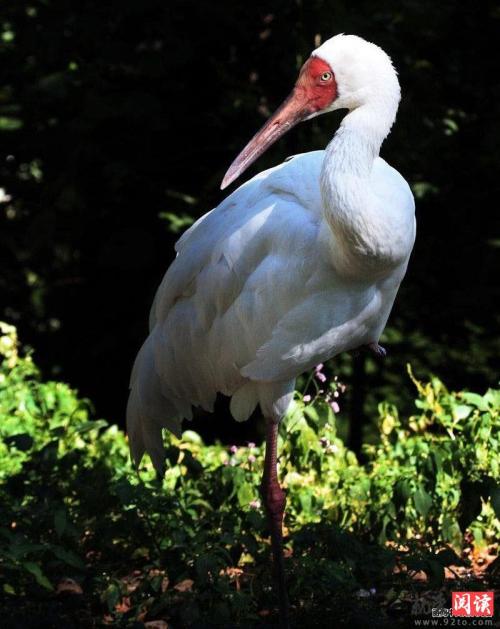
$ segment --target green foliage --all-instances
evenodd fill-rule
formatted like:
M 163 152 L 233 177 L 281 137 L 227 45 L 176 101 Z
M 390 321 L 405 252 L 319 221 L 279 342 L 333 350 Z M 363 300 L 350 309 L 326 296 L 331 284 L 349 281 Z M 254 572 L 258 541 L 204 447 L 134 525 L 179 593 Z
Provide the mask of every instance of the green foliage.
M 166 434 L 166 477 L 157 479 L 148 460 L 136 472 L 130 464 L 125 435 L 115 427 L 94 419 L 91 404 L 62 382 L 43 381 L 30 356 L 19 355 L 15 329 L 1 323 L 0 350 L 3 359 L 0 375 L 0 587 L 7 598 L 53 590 L 68 576 L 83 584 L 88 597 L 119 625 L 167 614 L 186 627 L 202 619 L 220 626 L 226 622 L 257 621 L 259 610 L 272 605 L 266 523 L 259 505 L 258 489 L 262 467 L 262 448 L 249 443 L 247 447 L 206 446 L 193 431 L 186 431 L 180 441 Z M 484 395 L 449 392 L 437 378 L 424 385 L 414 379 L 418 392 L 417 413 L 404 421 L 392 405 L 380 405 L 380 442 L 366 448 L 367 461 L 362 465 L 337 435 L 333 396 L 340 386 L 335 380 L 325 396 L 320 390 L 313 400 L 298 393 L 282 430 L 280 442 L 280 476 L 288 492 L 286 520 L 292 596 L 307 601 L 336 592 L 374 586 L 397 565 L 408 571 L 424 570 L 434 584 L 442 581 L 445 566 L 463 563 L 451 548 L 459 550 L 465 530 L 470 529 L 478 545 L 493 541 L 499 537 L 499 456 L 498 452 L 500 392 L 490 390 Z

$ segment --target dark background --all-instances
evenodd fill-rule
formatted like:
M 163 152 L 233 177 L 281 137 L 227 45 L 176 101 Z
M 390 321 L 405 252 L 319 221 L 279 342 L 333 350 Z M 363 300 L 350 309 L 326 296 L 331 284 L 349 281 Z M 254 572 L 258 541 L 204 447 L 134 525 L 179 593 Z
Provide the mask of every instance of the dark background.
M 111 1 L 17 0 L 0 8 L 2 86 L 0 90 L 0 185 L 8 196 L 0 205 L 0 318 L 18 326 L 21 338 L 34 348 L 46 375 L 68 381 L 93 400 L 98 413 L 123 425 L 129 373 L 136 352 L 147 332 L 147 317 L 154 292 L 173 256 L 173 244 L 190 219 L 204 213 L 224 198 L 218 187 L 228 164 L 293 86 L 299 68 L 319 40 L 340 32 L 357 34 L 377 43 L 391 55 L 400 74 L 403 98 L 396 126 L 382 148 L 382 155 L 409 180 L 417 200 L 418 237 L 408 274 L 398 298 L 385 339 L 390 356 L 383 367 L 368 358 L 341 357 L 330 367 L 350 384 L 344 410 L 358 428 L 363 417 L 373 419 L 376 404 L 385 398 L 407 409 L 414 392 L 404 366 L 410 361 L 419 377 L 435 373 L 451 387 L 482 390 L 498 381 L 494 363 L 498 355 L 498 302 L 500 86 L 500 2 L 402 1 L 258 1 L 158 0 Z M 332 136 L 342 115 L 332 114 L 300 126 L 271 149 L 244 178 L 295 153 L 324 147 Z M 237 425 L 224 433 L 219 422 L 212 435 L 235 439 Z M 359 446 L 360 431 L 353 430 L 350 445 Z

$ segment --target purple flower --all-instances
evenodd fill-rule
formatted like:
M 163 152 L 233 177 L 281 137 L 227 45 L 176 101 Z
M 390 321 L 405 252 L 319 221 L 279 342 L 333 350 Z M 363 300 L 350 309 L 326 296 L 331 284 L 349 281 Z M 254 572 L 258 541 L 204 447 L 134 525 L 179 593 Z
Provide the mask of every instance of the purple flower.
M 256 444 L 253 442 L 248 442 L 248 448 L 252 449 L 256 447 Z
M 254 455 L 250 455 L 248 456 L 248 460 L 250 463 L 254 463 L 256 461 L 256 457 Z
M 238 450 L 238 447 L 236 445 L 232 445 L 230 449 L 230 451 L 232 454 L 236 454 Z
M 260 507 L 260 500 L 256 499 L 254 500 L 252 500 L 249 504 L 250 507 L 254 509 L 259 509 Z
M 306 404 L 307 403 L 311 401 L 311 395 L 308 394 L 303 396 L 303 400 Z
M 325 375 L 320 371 L 316 371 L 315 376 L 319 381 L 323 383 L 326 382 L 327 379 Z
M 332 401 L 330 404 L 330 406 L 334 412 L 334 413 L 338 413 L 340 412 L 340 408 L 338 403 L 336 401 Z
M 316 373 L 322 371 L 323 367 L 324 367 L 323 363 L 319 363 L 315 368 L 315 371 Z

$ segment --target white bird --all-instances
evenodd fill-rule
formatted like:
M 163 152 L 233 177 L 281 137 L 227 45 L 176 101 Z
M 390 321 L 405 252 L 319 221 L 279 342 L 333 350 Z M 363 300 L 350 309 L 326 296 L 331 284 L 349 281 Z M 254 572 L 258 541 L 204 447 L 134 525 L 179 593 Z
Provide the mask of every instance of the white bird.
M 246 420 L 259 403 L 267 422 L 266 451 L 262 493 L 269 520 L 283 625 L 289 624 L 282 554 L 282 522 L 286 498 L 277 481 L 276 454 L 278 425 L 291 402 L 297 375 L 340 353 L 364 346 L 383 353 L 378 343 L 408 264 L 415 237 L 414 199 L 406 180 L 379 156 L 380 148 L 395 119 L 400 99 L 400 86 L 389 56 L 377 46 L 353 35 L 336 35 L 317 48 L 303 66 L 292 93 L 236 158 L 221 185 L 226 187 L 283 134 L 300 121 L 337 109 L 349 110 L 326 150 L 301 154 L 252 178 L 199 220 L 176 242 L 177 255 L 157 291 L 150 317 L 150 332 L 136 359 L 132 374 L 127 423 L 132 454 L 137 465 L 146 451 L 159 471 L 163 468 L 162 427 L 180 436 L 183 418 L 191 419 L 193 405 L 212 412 L 217 392 L 231 396 L 230 409 L 236 421 Z

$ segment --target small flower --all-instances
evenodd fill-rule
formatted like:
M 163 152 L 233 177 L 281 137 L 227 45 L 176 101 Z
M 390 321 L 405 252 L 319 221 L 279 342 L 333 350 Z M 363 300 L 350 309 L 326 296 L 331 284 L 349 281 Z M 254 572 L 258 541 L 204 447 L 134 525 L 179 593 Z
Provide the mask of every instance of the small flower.
M 307 403 L 311 401 L 311 395 L 308 394 L 303 396 L 303 400 L 306 404 Z
M 337 454 L 339 451 L 339 449 L 337 445 L 333 444 L 329 444 L 327 448 L 326 449 L 328 454 Z
M 336 398 L 340 397 L 338 396 L 340 395 L 338 390 L 335 390 L 333 394 L 334 397 Z
M 230 451 L 232 454 L 236 454 L 238 450 L 238 447 L 236 445 L 232 445 L 230 449 Z
M 251 449 L 255 448 L 256 446 L 257 445 L 253 442 L 248 442 L 248 448 Z
M 336 401 L 332 401 L 330 404 L 330 406 L 334 412 L 336 414 L 340 412 L 340 408 L 339 404 Z
M 375 595 L 377 591 L 376 588 L 372 587 L 369 591 L 372 596 L 374 596 Z
M 224 466 L 228 466 L 229 464 L 229 460 L 226 459 L 223 463 Z
M 256 457 L 253 455 L 249 455 L 248 458 L 248 462 L 253 463 L 256 461 Z
M 259 509 L 261 505 L 260 500 L 256 499 L 253 499 L 249 504 L 250 508 L 255 509 Z
M 323 383 L 326 382 L 327 379 L 325 375 L 320 371 L 316 371 L 315 376 L 319 381 Z
M 315 368 L 315 372 L 319 372 L 322 371 L 323 367 L 324 367 L 323 363 L 319 363 Z

